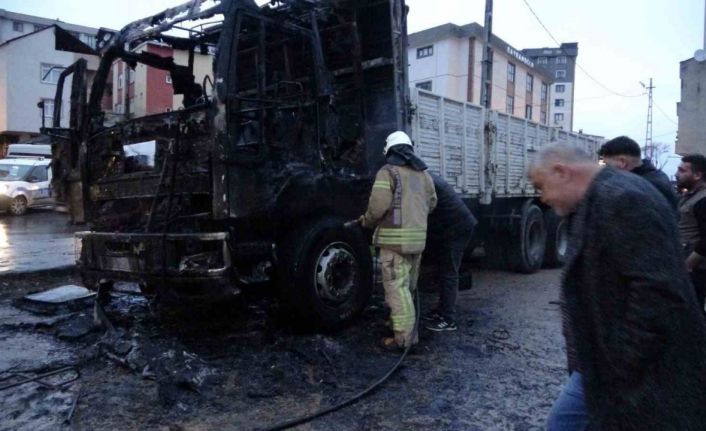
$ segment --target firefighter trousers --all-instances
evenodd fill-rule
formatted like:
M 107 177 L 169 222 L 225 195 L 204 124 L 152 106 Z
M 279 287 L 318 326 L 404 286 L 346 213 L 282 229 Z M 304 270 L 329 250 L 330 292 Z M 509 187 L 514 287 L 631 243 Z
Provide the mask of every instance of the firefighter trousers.
M 417 287 L 421 258 L 421 254 L 402 254 L 382 248 L 380 254 L 383 283 L 386 303 L 390 309 L 390 317 L 397 345 L 401 347 L 417 343 L 417 334 L 414 328 L 416 316 L 413 294 Z

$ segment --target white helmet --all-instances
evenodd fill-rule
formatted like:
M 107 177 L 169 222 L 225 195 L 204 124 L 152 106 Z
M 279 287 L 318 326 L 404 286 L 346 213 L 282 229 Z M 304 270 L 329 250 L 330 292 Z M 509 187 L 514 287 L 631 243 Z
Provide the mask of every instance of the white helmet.
M 410 138 L 405 132 L 401 131 L 395 131 L 389 135 L 386 139 L 386 144 L 384 148 L 383 154 L 386 155 L 388 151 L 392 146 L 399 145 L 406 145 L 413 146 Z

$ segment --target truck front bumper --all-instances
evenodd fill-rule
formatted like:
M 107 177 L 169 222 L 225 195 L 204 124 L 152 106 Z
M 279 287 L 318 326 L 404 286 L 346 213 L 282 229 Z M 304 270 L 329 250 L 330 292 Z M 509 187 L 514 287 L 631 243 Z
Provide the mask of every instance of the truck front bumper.
M 228 245 L 228 233 L 224 232 L 178 234 L 138 233 L 76 232 L 75 236 L 77 252 L 77 267 L 81 272 L 94 278 L 133 281 L 149 284 L 157 284 L 177 288 L 182 287 L 198 294 L 204 294 L 212 287 L 224 287 L 230 285 L 231 257 Z

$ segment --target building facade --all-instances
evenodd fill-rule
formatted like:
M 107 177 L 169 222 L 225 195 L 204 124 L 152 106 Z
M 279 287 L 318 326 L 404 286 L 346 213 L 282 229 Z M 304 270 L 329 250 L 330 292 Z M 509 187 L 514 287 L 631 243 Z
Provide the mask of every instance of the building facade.
M 410 86 L 428 90 L 447 97 L 480 105 L 483 46 L 483 27 L 475 22 L 464 26 L 446 24 L 409 35 L 408 57 Z M 550 115 L 549 96 L 549 86 L 554 82 L 548 71 L 538 67 L 533 60 L 498 37 L 493 35 L 490 41 L 492 52 L 492 68 L 490 98 L 491 109 L 545 124 L 549 124 Z
M 63 34 L 66 38 L 66 33 L 55 24 L 0 43 L 0 146 L 0 156 L 3 152 L 1 148 L 8 144 L 38 136 L 41 125 L 51 126 L 55 95 L 59 76 L 62 71 L 80 58 L 86 59 L 88 64 L 87 77 L 89 88 L 98 67 L 98 57 L 90 54 L 79 54 L 59 49 L 58 38 Z M 70 75 L 64 85 L 61 110 L 61 127 L 68 127 L 68 121 L 71 81 Z M 43 102 L 43 108 L 38 107 L 39 102 Z
M 568 131 L 573 131 L 575 75 L 576 61 L 578 53 L 578 43 L 562 43 L 559 48 L 543 48 L 523 49 L 523 54 L 530 58 L 541 69 L 545 70 L 552 80 L 549 93 L 549 120 L 551 125 L 560 127 Z
M 95 37 L 99 29 L 84 26 L 66 23 L 61 21 L 12 12 L 4 9 L 0 9 L 0 45 L 8 41 L 43 29 L 51 26 L 56 25 L 67 31 L 79 40 L 92 48 L 95 48 L 96 41 Z
M 706 92 L 701 90 L 706 88 L 706 61 L 698 61 L 694 58 L 680 62 L 681 96 L 677 105 L 678 127 L 676 146 L 675 152 L 681 156 L 695 153 L 706 155 L 706 117 Z
M 113 66 L 112 76 L 113 112 L 118 115 L 123 115 L 129 111 L 131 117 L 139 117 L 166 112 L 183 108 L 183 96 L 179 94 L 174 94 L 171 77 L 167 71 L 147 66 L 138 62 L 134 70 L 130 68 L 122 61 L 117 61 Z M 174 49 L 168 45 L 149 42 L 140 45 L 134 48 L 134 52 L 148 52 L 165 58 L 172 57 L 177 65 L 188 66 L 188 52 Z M 210 75 L 212 83 L 212 66 L 213 56 L 209 54 L 194 53 L 194 69 L 195 81 L 199 83 L 203 82 L 205 76 Z M 126 88 L 129 101 L 126 100 Z

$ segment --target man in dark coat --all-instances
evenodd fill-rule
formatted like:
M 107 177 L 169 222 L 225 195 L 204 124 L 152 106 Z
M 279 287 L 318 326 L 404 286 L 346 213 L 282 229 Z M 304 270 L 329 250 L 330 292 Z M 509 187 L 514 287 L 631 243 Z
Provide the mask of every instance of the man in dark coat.
M 570 376 L 567 384 L 555 402 L 548 420 L 548 430 L 702 430 L 706 428 L 706 325 L 700 311 L 683 262 L 675 217 L 669 217 L 670 205 L 660 193 L 652 193 L 642 177 L 608 167 L 601 168 L 583 151 L 564 144 L 553 144 L 541 150 L 530 170 L 530 177 L 541 194 L 541 199 L 559 214 L 571 217 L 569 250 L 562 280 L 562 315 Z
M 635 141 L 626 136 L 619 136 L 608 141 L 602 145 L 598 152 L 606 165 L 619 169 L 626 170 L 643 177 L 653 185 L 669 202 L 676 211 L 678 199 L 675 190 L 666 174 L 655 167 L 649 159 L 641 159 L 641 148 Z
M 471 212 L 451 186 L 442 177 L 430 173 L 433 180 L 437 198 L 436 208 L 429 214 L 428 223 L 428 244 L 431 243 L 439 267 L 440 289 L 439 302 L 435 310 L 422 317 L 429 322 L 424 327 L 435 332 L 456 331 L 457 327 L 455 319 L 456 303 L 459 287 L 459 272 L 463 256 L 471 238 L 477 221 Z
M 679 202 L 679 212 L 680 216 L 679 225 L 680 236 L 685 255 L 685 261 L 687 269 L 690 273 L 700 307 L 704 308 L 706 300 L 706 157 L 698 154 L 684 156 L 676 174 L 678 185 L 684 192 Z

